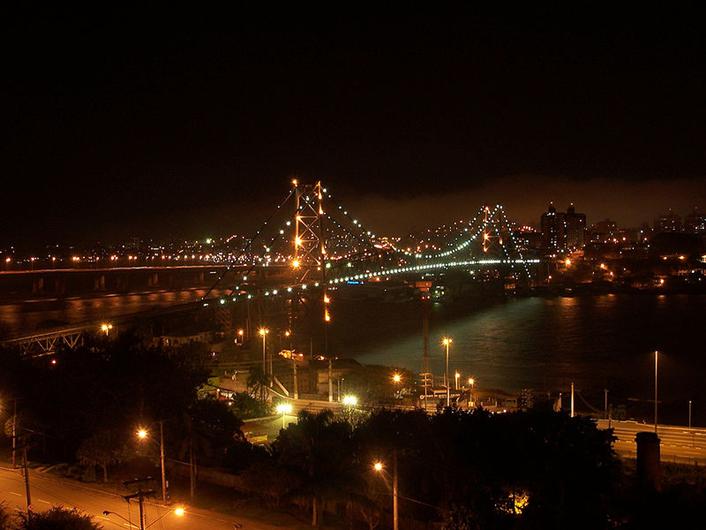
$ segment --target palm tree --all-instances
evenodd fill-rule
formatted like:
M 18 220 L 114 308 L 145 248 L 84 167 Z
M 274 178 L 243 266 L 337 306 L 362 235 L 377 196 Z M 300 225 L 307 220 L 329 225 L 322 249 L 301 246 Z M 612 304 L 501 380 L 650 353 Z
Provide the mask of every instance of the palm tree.
M 315 528 L 321 524 L 322 514 L 322 501 L 327 500 L 339 501 L 351 499 L 359 489 L 360 474 L 353 458 L 351 427 L 348 422 L 335 420 L 332 411 L 324 411 L 314 415 L 304 411 L 299 414 L 299 421 L 281 433 L 275 444 L 274 449 L 281 466 L 303 479 L 297 494 L 311 498 L 312 516 L 311 523 Z
M 270 377 L 259 367 L 255 367 L 250 372 L 247 381 L 247 385 L 250 395 L 257 398 L 261 401 L 265 401 L 267 389 L 270 385 Z

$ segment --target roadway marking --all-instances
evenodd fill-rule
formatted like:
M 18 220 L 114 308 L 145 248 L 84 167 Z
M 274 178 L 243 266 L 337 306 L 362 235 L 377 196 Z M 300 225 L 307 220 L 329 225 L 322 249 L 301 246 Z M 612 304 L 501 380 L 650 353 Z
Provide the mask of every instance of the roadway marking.
M 9 492 L 10 494 L 20 497 L 22 497 L 22 495 L 14 492 Z

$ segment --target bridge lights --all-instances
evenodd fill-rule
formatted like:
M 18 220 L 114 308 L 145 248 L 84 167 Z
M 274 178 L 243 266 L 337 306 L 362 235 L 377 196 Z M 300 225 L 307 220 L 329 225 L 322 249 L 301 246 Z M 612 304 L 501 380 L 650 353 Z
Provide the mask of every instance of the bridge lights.
M 331 299 L 325 291 L 324 292 L 323 296 L 324 312 L 324 322 L 329 323 L 331 320 L 331 314 L 329 310 L 329 305 L 331 301 Z

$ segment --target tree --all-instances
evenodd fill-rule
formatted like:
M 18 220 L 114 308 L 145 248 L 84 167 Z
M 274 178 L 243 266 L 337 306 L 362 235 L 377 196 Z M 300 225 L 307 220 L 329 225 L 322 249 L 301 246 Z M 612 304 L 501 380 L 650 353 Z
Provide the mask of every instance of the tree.
M 103 482 L 108 482 L 108 467 L 121 462 L 125 453 L 125 441 L 123 436 L 118 436 L 115 431 L 107 430 L 100 430 L 85 440 L 83 442 L 79 448 L 76 456 L 81 464 L 87 466 L 97 466 L 101 468 L 103 473 Z
M 271 408 L 267 402 L 256 399 L 247 393 L 243 392 L 239 392 L 234 395 L 232 399 L 232 410 L 235 415 L 242 419 L 257 418 L 266 416 L 271 413 Z
M 270 377 L 259 367 L 255 367 L 250 371 L 247 382 L 248 391 L 252 397 L 256 398 L 263 402 L 265 401 L 267 390 L 270 384 Z
M 304 411 L 299 414 L 299 421 L 295 424 L 291 424 L 282 432 L 273 446 L 279 465 L 288 470 L 292 475 L 304 477 L 297 494 L 311 498 L 312 518 L 312 526 L 318 527 L 321 523 L 321 508 L 323 500 L 348 500 L 360 490 L 360 473 L 355 461 L 352 443 L 352 430 L 350 424 L 344 421 L 335 421 L 332 411 L 324 411 L 314 415 Z
M 93 521 L 92 517 L 82 513 L 76 509 L 70 509 L 56 506 L 45 512 L 33 512 L 30 518 L 25 514 L 20 514 L 20 523 L 17 530 L 102 530 L 102 526 Z

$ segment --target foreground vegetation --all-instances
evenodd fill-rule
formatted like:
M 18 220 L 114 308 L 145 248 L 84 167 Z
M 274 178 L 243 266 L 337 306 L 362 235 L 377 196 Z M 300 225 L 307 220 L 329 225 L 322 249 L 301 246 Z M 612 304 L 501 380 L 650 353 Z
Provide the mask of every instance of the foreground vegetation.
M 0 354 L 0 398 L 6 435 L 11 431 L 8 404 L 17 399 L 20 442 L 28 444 L 32 461 L 68 462 L 80 469 L 83 480 L 113 480 L 153 472 L 158 461 L 158 444 L 142 441 L 135 435 L 139 427 L 148 430 L 154 442 L 162 421 L 170 471 L 175 482 L 177 460 L 218 469 L 234 477 L 231 496 L 248 497 L 274 509 L 295 511 L 315 525 L 330 524 L 373 528 L 390 526 L 394 461 L 398 467 L 401 527 L 440 527 L 450 529 L 563 529 L 639 528 L 655 521 L 674 522 L 678 517 L 696 515 L 706 506 L 704 483 L 692 478 L 660 493 L 640 491 L 613 454 L 611 432 L 598 430 L 592 420 L 553 412 L 549 407 L 496 416 L 479 409 L 471 412 L 448 409 L 431 417 L 422 411 L 348 411 L 338 416 L 329 411 L 315 415 L 303 413 L 270 446 L 253 446 L 243 439 L 240 416 L 268 410 L 257 398 L 262 387 L 253 383 L 250 396 L 242 395 L 232 404 L 212 399 L 201 393 L 208 380 L 208 356 L 197 348 L 167 350 L 143 346 L 137 337 L 126 335 L 115 341 L 90 343 L 80 350 L 55 356 L 56 364 L 46 359 L 25 360 L 16 351 Z M 86 519 L 72 528 L 96 528 Z M 56 511 L 54 518 L 80 516 Z

